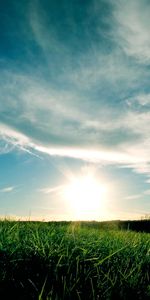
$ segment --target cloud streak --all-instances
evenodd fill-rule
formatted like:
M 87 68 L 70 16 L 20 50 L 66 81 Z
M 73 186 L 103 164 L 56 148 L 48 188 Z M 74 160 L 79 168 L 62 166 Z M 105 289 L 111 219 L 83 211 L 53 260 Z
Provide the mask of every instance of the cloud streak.
M 0 189 L 0 193 L 8 193 L 12 192 L 15 188 L 14 186 L 11 186 L 7 187 Z
M 64 186 L 62 185 L 61 185 L 54 187 L 52 187 L 48 188 L 50 187 L 40 189 L 37 191 L 45 194 L 51 194 L 55 193 L 53 194 L 61 193 L 62 189 L 63 191 Z

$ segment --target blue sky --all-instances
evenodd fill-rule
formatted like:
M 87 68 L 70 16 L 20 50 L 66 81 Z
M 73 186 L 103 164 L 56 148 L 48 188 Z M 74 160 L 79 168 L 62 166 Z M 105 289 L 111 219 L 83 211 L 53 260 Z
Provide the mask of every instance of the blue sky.
M 77 178 L 91 172 L 97 178 L 99 182 L 107 186 L 107 202 L 105 212 L 100 212 L 100 219 L 120 219 L 139 218 L 150 212 L 150 139 L 149 135 L 150 121 L 150 89 L 149 85 L 150 65 L 150 5 L 148 0 L 129 0 L 125 1 L 117 0 L 96 0 L 80 1 L 74 0 L 50 1 L 28 0 L 16 1 L 7 0 L 1 4 L 0 15 L 0 67 L 1 71 L 0 86 L 0 215 L 18 218 L 48 219 L 57 220 L 75 218 L 61 192 L 63 187 L 69 184 L 71 178 Z

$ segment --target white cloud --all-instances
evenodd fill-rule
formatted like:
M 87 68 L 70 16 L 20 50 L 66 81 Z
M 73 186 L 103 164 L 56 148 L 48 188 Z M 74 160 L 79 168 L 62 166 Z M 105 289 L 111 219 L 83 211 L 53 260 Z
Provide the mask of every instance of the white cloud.
M 0 189 L 0 192 L 3 193 L 7 193 L 11 192 L 16 188 L 14 186 L 10 186 L 8 187 L 7 187 Z
M 143 196 L 140 194 L 136 194 L 134 195 L 130 195 L 126 197 L 125 196 L 125 200 L 135 200 L 141 198 Z
M 61 148 L 62 147 L 54 148 L 47 147 L 36 145 L 34 145 L 35 149 L 36 150 L 40 152 L 46 153 L 50 155 L 75 158 L 87 161 L 90 161 L 94 163 L 98 163 L 100 162 L 121 164 L 124 163 L 142 163 L 146 160 L 144 158 L 136 156 L 131 156 L 125 152 L 102 150 L 94 150 L 78 148 L 71 148 L 67 147 Z
M 148 143 L 146 148 L 144 143 L 139 145 L 127 143 L 124 147 L 119 147 L 114 150 L 113 147 L 109 149 L 102 147 L 101 149 L 99 146 L 93 150 L 86 146 L 82 148 L 82 147 L 78 146 L 70 147 L 64 147 L 58 146 L 53 147 L 48 144 L 46 145 L 43 141 L 43 144 L 39 143 L 39 141 L 35 141 L 34 138 L 30 138 L 19 132 L 2 124 L 1 123 L 0 130 L 1 134 L 1 138 L 8 142 L 8 143 L 14 147 L 18 146 L 18 149 L 29 152 L 30 154 L 35 155 L 39 157 L 37 153 L 46 154 L 53 156 L 69 157 L 72 158 L 79 159 L 95 163 L 99 163 L 102 162 L 108 164 L 122 164 L 127 165 L 128 163 L 130 167 L 136 169 L 136 172 L 148 174 L 150 173 L 149 160 L 149 147 Z
M 145 106 L 150 104 L 150 94 L 148 93 L 146 94 L 142 93 L 144 94 L 140 94 L 133 96 L 135 97 L 131 97 L 128 99 L 126 101 L 130 108 L 131 107 L 136 107 L 137 103 L 138 104 L 142 106 Z
M 144 193 L 144 195 L 150 195 L 150 190 L 145 190 Z
M 0 149 L 0 154 L 2 154 L 10 152 L 17 149 L 28 153 L 39 158 L 41 158 L 40 156 L 35 153 L 34 154 L 31 150 L 33 145 L 32 144 L 31 140 L 27 136 L 12 128 L 4 124 L 0 123 L 0 142 L 1 140 Z
M 6 139 L 7 141 L 7 137 L 10 137 L 13 144 L 16 145 L 17 145 L 19 141 L 19 145 L 22 146 L 23 146 L 30 143 L 28 142 L 30 141 L 28 137 L 16 130 L 15 130 L 8 126 L 4 124 L 0 123 L 0 134 L 1 138 L 5 140 Z
M 47 194 L 60 193 L 61 191 L 64 187 L 63 185 L 61 185 L 54 187 L 49 187 L 40 189 L 37 191 L 45 194 Z
M 149 19 L 150 12 L 150 8 L 149 3 L 145 0 L 142 1 L 138 0 L 130 0 L 124 1 L 119 0 L 115 1 L 114 12 L 114 16 L 116 20 L 115 34 L 116 34 L 115 38 L 117 42 L 122 48 L 126 54 L 133 57 L 142 63 L 146 64 L 150 62 L 150 18 Z
M 134 169 L 139 173 L 150 174 L 149 159 L 150 140 L 148 130 L 150 126 L 150 112 L 137 112 L 135 109 L 124 111 L 123 115 L 119 115 L 117 108 L 110 108 L 108 112 L 105 108 L 96 106 L 96 110 L 90 107 L 90 99 L 86 100 L 87 108 L 84 102 L 73 102 L 78 97 L 65 93 L 61 95 L 53 90 L 44 92 L 44 88 L 39 86 L 32 78 L 32 88 L 29 86 L 26 92 L 20 88 L 22 97 L 17 102 L 21 101 L 23 109 L 20 113 L 14 128 L 10 125 L 0 124 L 0 135 L 3 147 L 0 150 L 2 154 L 17 148 L 34 155 L 38 156 L 37 152 L 44 153 L 55 156 L 69 157 L 86 160 L 97 163 L 101 162 L 113 164 L 121 164 L 128 165 Z M 124 140 L 116 145 L 111 145 L 111 133 L 119 129 L 138 135 L 138 139 Z M 27 133 L 22 133 L 22 129 L 20 125 L 23 119 L 26 124 L 31 121 L 30 137 Z M 103 136 L 110 137 L 110 145 L 105 146 L 101 140 Z M 57 146 L 49 137 L 50 132 L 56 137 L 58 142 Z M 136 99 L 144 99 L 144 95 L 137 94 Z M 34 131 L 35 128 L 42 132 L 35 136 Z M 69 146 L 73 141 L 74 147 L 65 146 L 66 139 Z M 6 97 L 6 105 L 11 105 L 10 99 L 8 102 Z M 64 140 L 64 144 L 59 141 L 59 136 Z M 77 119 L 78 124 L 70 124 Z M 41 109 L 44 112 L 44 118 L 40 113 Z M 12 117 L 12 122 L 16 122 L 16 118 Z M 44 132 L 45 139 L 40 140 Z M 45 115 L 50 112 L 47 119 Z M 86 144 L 82 144 L 84 138 Z M 24 77 L 25 81 L 26 86 L 26 77 Z M 20 76 L 19 79 L 18 83 L 20 83 Z M 100 132 L 103 135 L 99 136 Z M 11 119 L 11 111 L 10 116 Z

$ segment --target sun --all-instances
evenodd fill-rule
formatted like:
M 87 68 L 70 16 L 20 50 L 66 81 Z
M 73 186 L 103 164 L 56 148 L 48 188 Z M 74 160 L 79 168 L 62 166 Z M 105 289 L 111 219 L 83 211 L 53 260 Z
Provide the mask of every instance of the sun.
M 103 213 L 105 206 L 105 202 L 106 188 L 104 184 L 100 184 L 98 180 L 97 180 L 92 176 L 89 175 L 81 177 L 72 180 L 70 184 L 66 186 L 65 191 L 65 196 L 67 199 L 74 216 L 77 219 L 90 220 L 99 219 L 100 215 Z

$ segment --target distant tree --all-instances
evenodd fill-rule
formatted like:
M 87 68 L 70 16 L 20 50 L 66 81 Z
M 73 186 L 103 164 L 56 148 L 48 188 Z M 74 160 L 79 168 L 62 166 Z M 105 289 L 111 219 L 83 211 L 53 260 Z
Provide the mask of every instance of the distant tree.
M 141 217 L 141 220 L 150 220 L 150 214 L 149 213 L 145 214 L 145 215 Z

